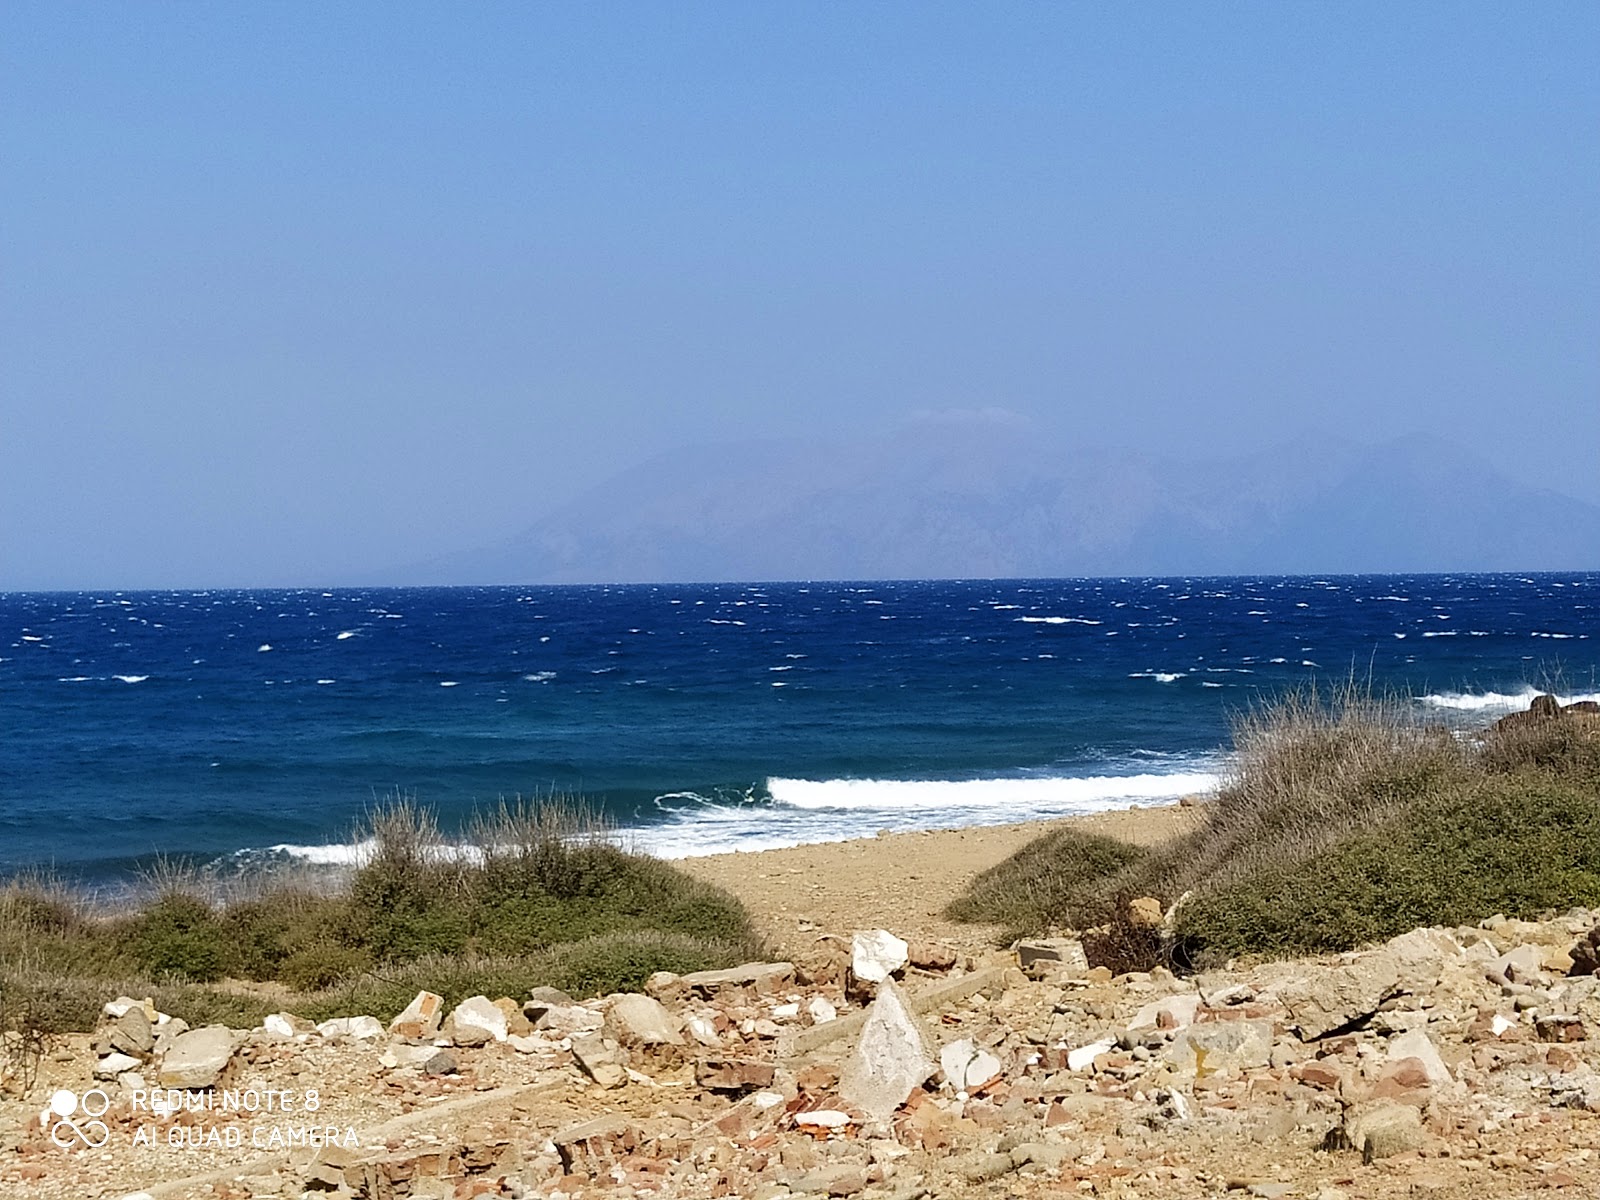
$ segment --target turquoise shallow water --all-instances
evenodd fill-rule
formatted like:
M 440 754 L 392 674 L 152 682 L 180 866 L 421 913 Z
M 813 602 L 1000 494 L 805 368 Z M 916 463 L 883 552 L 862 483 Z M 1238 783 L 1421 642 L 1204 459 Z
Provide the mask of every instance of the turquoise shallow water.
M 364 808 L 398 789 L 438 809 L 447 828 L 501 795 L 577 791 L 632 831 L 638 844 L 670 855 L 756 847 L 914 827 L 1005 821 L 1171 797 L 1206 786 L 1224 763 L 1229 714 L 1299 683 L 1357 675 L 1413 694 L 1418 704 L 1457 725 L 1483 723 L 1549 684 L 1569 698 L 1600 693 L 1600 575 L 998 581 L 0 595 L 0 870 L 47 862 L 94 881 L 120 878 L 157 851 L 220 857 L 268 851 L 337 862 Z

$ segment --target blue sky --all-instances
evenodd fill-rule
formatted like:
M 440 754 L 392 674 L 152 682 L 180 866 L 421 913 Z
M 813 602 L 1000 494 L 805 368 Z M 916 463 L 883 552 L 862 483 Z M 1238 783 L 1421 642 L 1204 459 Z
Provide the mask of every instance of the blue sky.
M 729 438 L 868 431 L 922 409 L 1001 407 L 1070 438 L 1201 458 L 1331 430 L 1376 440 L 1425 430 L 1463 443 L 1514 477 L 1600 502 L 1600 7 L 1584 4 L 942 5 L 938 4 L 276 5 L 12 3 L 0 21 L 0 587 L 323 582 L 505 535 L 598 479 L 671 447 Z

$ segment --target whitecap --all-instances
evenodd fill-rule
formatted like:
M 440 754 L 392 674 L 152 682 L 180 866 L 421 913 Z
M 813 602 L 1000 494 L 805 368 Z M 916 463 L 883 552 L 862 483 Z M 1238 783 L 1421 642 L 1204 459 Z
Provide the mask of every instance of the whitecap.
M 1534 698 L 1541 693 L 1532 687 L 1528 686 L 1514 693 L 1492 691 L 1479 693 L 1448 692 L 1427 694 L 1418 698 L 1419 703 L 1431 707 L 1464 711 L 1513 710 L 1526 709 Z M 1600 692 L 1556 696 L 1557 701 L 1563 705 L 1584 701 L 1600 702 Z
M 447 688 L 459 686 L 459 681 L 447 680 L 440 682 L 439 686 Z
M 336 636 L 336 640 L 347 640 L 357 636 L 356 631 L 350 630 L 340 631 Z
M 1173 683 L 1188 676 L 1186 672 L 1161 672 L 1148 671 L 1129 674 L 1128 678 L 1149 678 L 1161 683 Z
M 265 652 L 269 652 L 273 650 L 273 646 L 268 643 L 262 643 L 258 648 L 258 653 Z
M 556 678 L 556 672 L 545 670 L 522 675 L 523 680 L 529 682 L 547 682 Z
M 1018 622 L 1029 623 L 1039 623 L 1052 625 L 1079 624 L 1094 626 L 1100 625 L 1104 622 L 1078 617 L 1050 616 L 1025 616 L 1013 619 Z
M 330 685 L 335 684 L 336 680 L 329 678 L 320 678 L 315 681 L 317 685 Z
M 137 684 L 145 681 L 150 677 L 147 675 L 123 675 L 119 674 L 112 677 L 127 684 Z

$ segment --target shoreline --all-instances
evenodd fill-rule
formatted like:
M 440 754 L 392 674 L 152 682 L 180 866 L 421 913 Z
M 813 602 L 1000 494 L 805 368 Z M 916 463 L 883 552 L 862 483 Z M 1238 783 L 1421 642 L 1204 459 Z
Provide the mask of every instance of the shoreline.
M 991 948 L 997 930 L 989 926 L 954 923 L 941 917 L 942 909 L 978 875 L 1047 831 L 1065 827 L 1084 829 L 1141 845 L 1151 845 L 1192 828 L 1203 808 L 1174 802 L 1007 824 L 882 833 L 877 836 L 677 859 L 673 865 L 698 878 L 726 889 L 744 903 L 758 929 L 777 953 L 799 955 L 813 946 L 819 935 L 882 927 L 908 940 L 937 941 L 971 954 Z

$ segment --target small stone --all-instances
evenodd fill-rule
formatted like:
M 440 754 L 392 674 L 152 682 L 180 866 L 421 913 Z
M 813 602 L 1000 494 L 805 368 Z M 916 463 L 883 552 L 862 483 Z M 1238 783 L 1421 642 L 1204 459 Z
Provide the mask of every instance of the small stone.
M 1117 1039 L 1107 1037 L 1068 1052 L 1066 1060 L 1068 1069 L 1075 1072 L 1080 1072 L 1090 1068 L 1098 1057 L 1117 1048 Z
M 857 979 L 873 983 L 882 983 L 908 964 L 909 944 L 886 930 L 879 929 L 868 932 L 855 934 L 852 940 L 851 971 Z
M 990 1084 L 1000 1076 L 1002 1068 L 999 1059 L 986 1051 L 979 1050 L 969 1038 L 948 1043 L 940 1052 L 941 1071 L 947 1083 L 957 1092 L 971 1092 Z
M 803 1194 L 824 1194 L 832 1196 L 848 1196 L 863 1191 L 868 1185 L 866 1168 L 850 1164 L 837 1164 L 806 1173 L 789 1184 L 790 1191 Z
M 815 1024 L 822 1024 L 837 1018 L 839 1012 L 835 1006 L 823 996 L 815 995 L 807 1002 L 806 1011 Z
M 377 1019 L 369 1015 L 362 1015 L 353 1017 L 338 1017 L 322 1022 L 316 1026 L 317 1032 L 327 1040 L 339 1040 L 344 1039 L 362 1041 L 375 1040 L 383 1036 L 383 1026 Z

